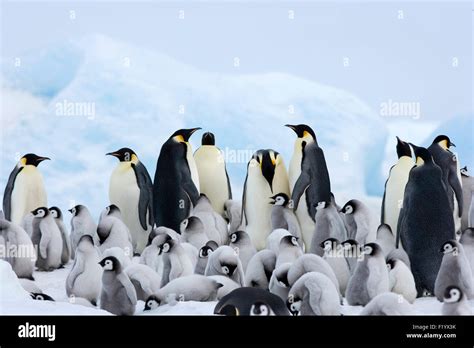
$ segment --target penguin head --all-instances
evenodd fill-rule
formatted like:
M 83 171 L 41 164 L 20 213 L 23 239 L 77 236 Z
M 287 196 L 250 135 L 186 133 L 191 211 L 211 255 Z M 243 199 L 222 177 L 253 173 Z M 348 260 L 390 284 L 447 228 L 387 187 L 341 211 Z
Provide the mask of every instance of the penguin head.
M 183 220 L 180 225 L 180 231 L 182 234 L 186 232 L 199 232 L 203 230 L 204 226 L 201 219 L 199 217 L 195 216 L 191 216 L 188 218 Z
M 47 207 L 41 207 L 37 208 L 30 213 L 32 213 L 34 217 L 38 218 L 42 218 L 46 216 L 50 213 Z
M 330 252 L 337 249 L 340 244 L 339 240 L 338 240 L 334 238 L 327 238 L 327 239 L 320 243 L 320 247 L 324 249 L 325 252 Z
M 275 314 L 271 308 L 266 304 L 262 302 L 257 302 L 253 304 L 252 305 L 250 311 L 250 316 L 271 316 L 275 315 Z
M 119 207 L 114 204 L 110 204 L 112 205 L 107 206 L 104 211 L 105 215 L 112 215 L 116 214 L 120 215 L 121 213 Z
M 280 245 L 295 246 L 299 247 L 298 241 L 298 237 L 291 235 L 287 235 L 283 237 L 282 237 L 280 241 Z
M 121 266 L 120 262 L 116 257 L 112 256 L 108 256 L 100 261 L 99 263 L 102 267 L 104 271 L 116 271 L 116 272 L 121 270 Z
M 433 140 L 433 144 L 437 144 L 441 147 L 446 150 L 450 148 L 449 147 L 453 146 L 453 147 L 457 146 L 453 143 L 452 143 L 449 137 L 445 135 L 439 135 Z
M 166 236 L 163 242 L 157 245 L 158 249 L 158 255 L 160 255 L 163 253 L 169 253 L 173 248 L 175 244 L 175 242 L 172 238 L 171 236 L 167 235 Z
M 397 259 L 392 258 L 388 260 L 387 261 L 387 267 L 388 271 L 393 270 L 395 268 L 397 261 Z
M 464 167 L 460 169 L 460 172 L 462 176 L 467 176 L 465 177 L 469 176 L 469 174 L 467 166 L 464 166 Z
M 249 235 L 244 231 L 235 231 L 237 232 L 233 232 L 230 236 L 230 242 L 235 244 L 243 239 L 244 239 Z
M 20 159 L 20 165 L 22 166 L 31 165 L 36 167 L 37 166 L 43 161 L 46 160 L 50 160 L 50 158 L 46 157 L 39 156 L 35 154 L 31 153 L 29 153 L 25 155 Z
M 347 240 L 342 242 L 341 244 L 343 247 L 343 248 L 347 250 L 347 249 L 358 248 L 360 247 L 359 243 L 355 240 L 353 239 L 349 239 Z
M 50 214 L 54 217 L 52 218 L 62 219 L 62 212 L 58 207 L 54 206 L 52 207 L 50 207 L 49 210 Z
M 376 243 L 368 243 L 364 245 L 363 250 L 363 254 L 367 256 L 376 256 L 381 254 L 381 247 Z
M 449 240 L 443 244 L 440 250 L 443 254 L 459 253 L 459 249 L 458 242 L 455 240 Z
M 445 291 L 443 300 L 447 303 L 454 303 L 459 302 L 461 301 L 463 297 L 463 293 L 461 289 L 459 287 L 455 286 L 448 286 Z
M 267 149 L 265 150 L 259 150 L 254 154 L 249 162 L 248 166 L 255 168 L 260 168 L 261 175 L 263 176 L 269 185 L 271 190 L 273 191 L 273 180 L 275 172 L 276 167 L 282 163 L 282 161 L 279 153 L 271 149 Z
M 205 132 L 202 137 L 201 145 L 208 146 L 214 146 L 215 144 L 215 137 L 213 133 L 209 132 Z
M 316 141 L 316 137 L 314 132 L 310 126 L 303 124 L 294 125 L 286 124 L 285 126 L 291 129 L 296 133 L 297 137 L 296 141 L 295 142 L 295 148 L 297 148 L 302 151 L 304 149 L 305 145 Z
M 341 208 L 340 212 L 341 212 L 346 215 L 350 215 L 355 213 L 357 210 L 358 205 L 356 199 L 355 201 L 354 199 L 349 201 Z
M 171 135 L 170 139 L 171 139 L 177 143 L 188 143 L 189 140 L 192 134 L 201 129 L 200 127 L 196 127 L 198 128 L 182 129 L 178 130 Z
M 210 246 L 206 245 L 202 247 L 201 248 L 199 251 L 199 258 L 208 258 L 210 254 L 214 251 Z
M 431 153 L 425 148 L 414 145 L 410 143 L 410 144 L 414 149 L 414 151 L 416 159 L 416 166 L 419 167 L 427 163 L 433 163 L 433 159 Z
M 131 162 L 136 164 L 138 162 L 138 158 L 136 154 L 132 149 L 124 147 L 116 151 L 107 153 L 106 155 L 114 156 L 115 157 L 121 162 Z
M 48 295 L 47 294 L 39 293 L 30 293 L 30 297 L 31 295 L 32 299 L 42 301 L 54 301 L 54 299 Z
M 161 303 L 160 299 L 156 296 L 154 295 L 152 295 L 148 297 L 145 303 L 144 311 L 146 311 L 158 308 L 159 307 Z
M 86 209 L 85 206 L 81 205 L 77 205 L 72 208 L 68 210 L 72 215 L 74 218 L 74 216 L 78 216 L 82 211 Z
M 237 264 L 229 262 L 225 262 L 221 264 L 221 271 L 227 276 L 231 277 L 234 273 L 234 272 L 237 268 Z
M 397 153 L 399 159 L 400 158 L 404 156 L 411 157 L 411 149 L 409 143 L 402 141 L 398 136 L 396 137 L 397 141 L 396 149 Z
M 324 209 L 328 207 L 330 203 L 325 201 L 322 201 L 318 202 L 314 205 L 316 209 L 316 210 L 320 210 Z
M 275 205 L 280 206 L 286 206 L 289 204 L 290 200 L 287 194 L 283 193 L 279 193 L 275 195 L 271 197 L 270 196 L 271 202 L 269 203 Z
M 289 294 L 289 295 L 286 302 L 288 310 L 289 310 L 291 314 L 295 316 L 298 315 L 299 315 L 301 307 L 301 299 L 298 297 L 292 294 Z

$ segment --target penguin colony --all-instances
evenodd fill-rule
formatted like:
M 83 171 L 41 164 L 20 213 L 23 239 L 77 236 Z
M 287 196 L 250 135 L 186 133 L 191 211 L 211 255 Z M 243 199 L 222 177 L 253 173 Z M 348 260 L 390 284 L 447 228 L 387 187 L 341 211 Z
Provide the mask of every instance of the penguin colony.
M 354 198 L 339 206 L 332 190 L 324 153 L 313 130 L 308 125 L 285 125 L 296 133 L 292 157 L 287 168 L 281 154 L 273 149 L 257 150 L 248 162 L 242 200 L 234 200 L 223 156 L 212 133 L 203 133 L 201 146 L 194 154 L 188 139 L 201 128 L 182 129 L 173 133 L 161 148 L 153 180 L 135 152 L 127 147 L 106 154 L 116 158 L 118 162 L 110 177 L 109 202 L 96 223 L 86 205 L 70 207 L 70 229 L 61 209 L 55 206 L 48 208 L 47 196 L 39 165 L 48 158 L 29 153 L 23 156 L 10 174 L 3 196 L 3 211 L 0 215 L 0 242 L 6 247 L 21 247 L 26 255 L 4 255 L 23 285 L 35 300 L 54 300 L 34 284 L 33 271 L 51 271 L 72 263 L 65 284 L 66 294 L 77 303 L 103 309 L 117 315 L 130 315 L 180 301 L 218 301 L 213 313 L 223 315 L 341 315 L 342 304 L 363 306 L 362 315 L 404 315 L 413 313 L 412 304 L 417 297 L 434 296 L 443 303 L 441 313 L 451 315 L 473 314 L 467 300 L 474 298 L 474 182 L 466 167 L 461 169 L 450 138 L 444 135 L 437 136 L 427 149 L 396 138 L 398 160 L 389 171 L 381 207 L 381 220 L 378 226 L 368 206 Z M 144 301 L 144 307 L 137 307 L 137 301 Z

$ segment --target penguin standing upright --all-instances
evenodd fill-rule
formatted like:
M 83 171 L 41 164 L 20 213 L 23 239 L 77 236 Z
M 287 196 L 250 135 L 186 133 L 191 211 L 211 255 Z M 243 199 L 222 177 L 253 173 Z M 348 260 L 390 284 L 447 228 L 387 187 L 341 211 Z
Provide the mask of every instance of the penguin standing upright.
M 461 176 L 457 156 L 448 149 L 452 146 L 455 146 L 447 136 L 443 135 L 439 135 L 434 139 L 432 144 L 428 147 L 428 151 L 432 154 L 433 160 L 442 170 L 443 180 L 448 196 L 450 205 L 452 209 L 455 227 L 455 231 L 460 233 L 461 225 L 461 219 L 463 211 L 463 196 L 461 182 Z
M 123 221 L 130 231 L 134 252 L 141 253 L 147 244 L 147 239 L 153 225 L 153 185 L 149 174 L 146 168 L 138 158 L 135 152 L 129 148 L 123 148 L 106 154 L 116 157 L 120 162 L 114 170 L 110 178 L 109 191 L 109 199 L 111 204 L 115 204 L 121 211 Z
M 17 225 L 21 225 L 23 217 L 35 209 L 47 205 L 47 197 L 41 174 L 37 167 L 43 160 L 49 160 L 49 157 L 43 157 L 30 153 L 23 156 L 10 174 L 4 193 L 3 202 L 3 209 L 6 219 Z
M 316 207 L 318 202 L 327 202 L 331 201 L 331 193 L 330 180 L 323 150 L 319 146 L 316 138 L 313 133 L 314 141 L 307 143 L 303 140 L 301 144 L 303 151 L 301 166 L 301 172 L 293 188 L 291 198 L 294 203 L 295 210 L 301 227 L 303 238 L 307 251 L 310 247 L 315 225 L 315 221 Z M 305 192 L 304 201 L 302 198 Z
M 254 153 L 247 167 L 247 175 L 245 181 L 243 192 L 242 209 L 243 211 L 242 218 L 245 218 L 247 225 L 245 229 L 250 236 L 253 243 L 257 250 L 262 250 L 265 246 L 266 238 L 272 230 L 271 221 L 271 217 L 272 207 L 269 203 L 269 198 L 276 193 L 284 193 L 289 195 L 289 190 L 288 177 L 282 156 L 277 152 L 268 148 L 267 150 L 259 150 Z
M 435 164 L 429 151 L 425 148 L 413 146 L 416 158 L 416 166 L 411 170 L 405 190 L 403 205 L 399 217 L 397 239 L 397 248 L 399 238 L 409 258 L 419 297 L 425 290 L 433 294 L 436 277 L 440 268 L 442 256 L 439 252 L 439 247 L 446 241 L 454 238 L 455 234 L 453 216 L 448 196 L 444 187 L 441 169 Z
M 39 207 L 32 212 L 35 217 L 33 221 L 33 230 L 31 239 L 38 252 L 36 263 L 37 269 L 44 271 L 51 271 L 60 267 L 61 265 L 62 248 L 63 244 L 61 233 L 47 207 Z
M 460 169 L 462 185 L 463 199 L 463 209 L 461 221 L 461 228 L 463 232 L 469 227 L 474 227 L 472 223 L 474 216 L 472 216 L 474 208 L 472 205 L 474 198 L 474 177 L 470 176 L 466 166 Z
M 395 233 L 397 230 L 398 219 L 403 200 L 405 188 L 408 179 L 410 170 L 414 166 L 414 162 L 411 156 L 411 149 L 409 144 L 401 140 L 397 137 L 397 142 L 396 149 L 398 157 L 397 163 L 390 168 L 389 176 L 385 184 L 385 188 L 382 202 L 381 217 L 381 224 L 387 224 Z
M 61 233 L 63 244 L 62 250 L 61 261 L 62 265 L 66 265 L 68 263 L 71 256 L 71 251 L 70 238 L 63 220 L 63 216 L 62 212 L 58 207 L 54 206 L 49 208 L 49 210 L 55 221 Z
M 232 198 L 231 186 L 227 172 L 223 154 L 220 149 L 215 146 L 215 139 L 214 134 L 210 132 L 205 132 L 202 138 L 202 145 L 194 154 L 197 169 L 199 178 L 200 192 L 205 194 L 211 202 L 213 209 L 224 217 L 224 205 L 227 200 Z
M 192 134 L 201 128 L 192 128 L 190 129 L 181 129 L 172 134 L 170 138 L 163 144 L 157 163 L 153 187 L 153 201 L 154 217 L 156 226 L 164 226 L 170 228 L 179 233 L 180 231 L 180 224 L 184 219 L 188 217 L 191 209 L 197 202 L 199 198 L 199 178 L 191 147 L 188 141 Z

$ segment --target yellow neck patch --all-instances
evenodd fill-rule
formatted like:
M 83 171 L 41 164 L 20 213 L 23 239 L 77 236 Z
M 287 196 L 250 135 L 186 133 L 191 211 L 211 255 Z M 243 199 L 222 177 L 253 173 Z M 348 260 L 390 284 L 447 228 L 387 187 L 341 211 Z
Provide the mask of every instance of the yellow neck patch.
M 20 159 L 21 166 L 25 166 L 26 164 L 26 160 L 27 162 L 26 157 L 25 159 L 24 157 Z
M 447 150 L 448 148 L 448 142 L 445 138 L 445 140 L 443 140 L 438 143 L 443 149 Z
M 185 142 L 184 137 L 181 135 L 177 135 L 174 137 L 175 141 L 180 142 Z
M 138 162 L 138 157 L 134 154 L 132 154 L 131 158 L 131 162 L 135 164 L 135 166 Z
M 416 165 L 419 166 L 424 165 L 425 162 L 424 161 L 421 157 L 417 157 L 416 160 Z

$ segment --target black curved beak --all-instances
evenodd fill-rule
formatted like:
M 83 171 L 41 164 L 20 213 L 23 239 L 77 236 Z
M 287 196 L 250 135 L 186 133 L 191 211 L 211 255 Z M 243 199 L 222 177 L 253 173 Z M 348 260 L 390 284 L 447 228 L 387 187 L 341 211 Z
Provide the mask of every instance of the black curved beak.
M 187 142 L 192 135 L 192 134 L 196 132 L 196 131 L 201 129 L 201 127 L 196 127 L 198 128 L 184 129 L 183 129 L 181 134 L 183 137 L 184 141 L 186 141 Z
M 113 152 L 106 153 L 106 156 L 112 156 L 117 157 L 120 155 L 118 153 L 114 152 Z

